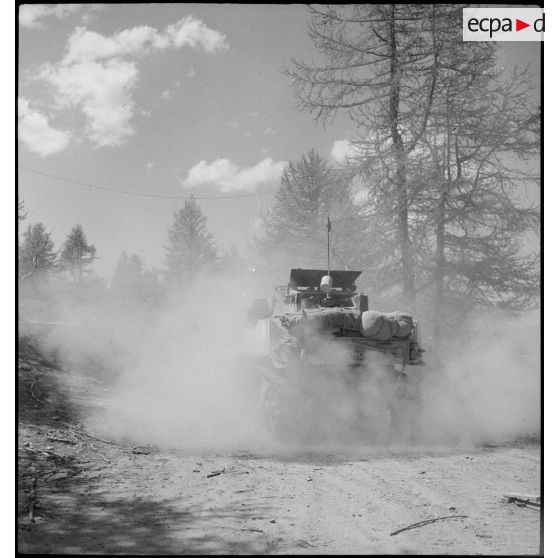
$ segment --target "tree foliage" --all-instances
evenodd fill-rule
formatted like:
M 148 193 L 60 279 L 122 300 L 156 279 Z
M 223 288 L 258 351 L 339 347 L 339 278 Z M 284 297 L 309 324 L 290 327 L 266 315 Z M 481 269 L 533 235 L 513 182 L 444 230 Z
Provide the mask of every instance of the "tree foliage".
M 111 283 L 111 290 L 118 300 L 122 300 L 128 303 L 151 306 L 156 303 L 159 299 L 161 288 L 157 274 L 155 270 L 146 270 L 143 258 L 135 253 L 129 254 L 123 250 L 114 268 Z
M 27 215 L 25 212 L 25 206 L 23 201 L 19 201 L 18 204 L 18 221 L 22 221 L 26 219 Z
M 253 241 L 257 254 L 270 265 L 277 267 L 327 267 L 327 220 L 329 215 L 333 228 L 332 235 L 332 267 L 341 267 L 356 260 L 358 256 L 360 244 L 358 240 L 361 236 L 358 210 L 352 199 L 350 177 L 339 169 L 334 168 L 313 149 L 295 162 L 289 162 L 282 175 L 279 189 L 271 208 L 261 216 L 261 234 Z
M 495 52 L 490 44 L 476 44 L 476 56 L 467 59 L 462 57 L 459 67 L 444 68 L 440 73 L 439 102 L 432 115 L 429 129 L 422 142 L 425 161 L 416 162 L 416 176 L 420 177 L 427 162 L 428 189 L 422 185 L 417 188 L 416 212 L 421 218 L 432 224 L 431 233 L 434 254 L 431 294 L 441 312 L 460 310 L 473 303 L 521 308 L 532 304 L 538 294 L 539 272 L 535 245 L 529 249 L 524 243 L 538 228 L 539 211 L 532 201 L 538 179 L 536 163 L 540 151 L 539 138 L 534 121 L 537 109 L 529 99 L 530 77 L 527 72 L 516 72 L 507 79 L 496 69 Z
M 74 281 L 80 283 L 84 279 L 84 275 L 90 272 L 91 265 L 96 257 L 96 249 L 94 245 L 89 245 L 81 224 L 76 224 L 67 236 L 61 251 L 61 259 L 62 265 L 65 270 L 69 271 Z
M 407 184 L 407 158 L 423 135 L 430 115 L 437 80 L 439 47 L 437 37 L 444 18 L 435 5 L 364 5 L 311 7 L 310 35 L 324 62 L 312 65 L 296 60 L 287 72 L 292 79 L 300 106 L 311 111 L 317 119 L 330 120 L 340 109 L 346 112 L 368 144 L 372 142 L 374 151 L 388 166 L 389 187 L 395 219 L 400 273 L 404 298 L 414 303 L 416 289 L 413 254 L 411 243 L 409 207 Z
M 364 211 L 366 222 L 362 230 L 373 240 L 380 239 L 381 247 L 371 241 L 370 259 L 374 261 L 374 279 L 377 289 L 413 306 L 418 301 L 438 315 L 471 308 L 476 304 L 524 307 L 536 300 L 539 271 L 536 252 L 525 245 L 530 233 L 538 230 L 538 208 L 529 202 L 533 194 L 521 194 L 539 181 L 536 170 L 540 149 L 540 112 L 530 93 L 531 78 L 527 71 L 506 75 L 497 65 L 497 44 L 461 41 L 462 5 L 372 5 L 310 6 L 310 35 L 320 56 L 319 62 L 294 61 L 286 73 L 291 77 L 301 107 L 326 123 L 341 110 L 355 122 L 353 167 L 370 190 Z
M 47 232 L 44 224 L 39 222 L 28 226 L 23 236 L 23 241 L 20 247 L 19 254 L 19 282 L 31 280 L 38 281 L 45 280 L 54 269 L 57 261 L 58 254 L 54 251 L 54 243 L 51 238 L 51 233 Z
M 218 255 L 212 235 L 207 231 L 207 219 L 202 210 L 192 196 L 189 200 L 185 200 L 183 207 L 174 212 L 174 221 L 168 232 L 169 244 L 166 248 L 166 261 L 168 269 L 168 278 L 170 282 L 190 281 L 198 273 L 203 270 L 214 269 L 218 261 Z

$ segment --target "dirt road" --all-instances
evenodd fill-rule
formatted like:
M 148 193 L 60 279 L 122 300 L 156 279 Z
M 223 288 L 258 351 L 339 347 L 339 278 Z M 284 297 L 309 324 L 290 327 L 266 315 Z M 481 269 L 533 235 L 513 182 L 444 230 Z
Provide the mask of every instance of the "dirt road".
M 285 449 L 278 451 L 209 453 L 135 446 L 132 440 L 101 440 L 82 426 L 72 412 L 75 401 L 86 404 L 87 387 L 58 370 L 29 349 L 20 360 L 19 499 L 19 551 L 26 553 L 115 553 L 119 554 L 268 553 L 325 554 L 342 553 L 395 554 L 539 554 L 541 516 L 538 510 L 506 502 L 502 495 L 507 492 L 540 493 L 540 448 L 537 442 L 519 442 L 498 447 L 479 447 L 465 450 L 342 448 Z M 422 520 L 461 515 L 432 523 L 393 535 L 395 531 Z

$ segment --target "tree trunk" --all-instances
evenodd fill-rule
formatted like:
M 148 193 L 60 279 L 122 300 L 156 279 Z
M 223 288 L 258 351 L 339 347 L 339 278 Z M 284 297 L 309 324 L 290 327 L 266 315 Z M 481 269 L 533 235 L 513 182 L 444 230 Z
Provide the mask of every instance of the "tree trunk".
M 394 149 L 396 168 L 394 181 L 396 190 L 398 227 L 398 234 L 400 247 L 403 278 L 403 292 L 406 303 L 414 307 L 416 293 L 413 269 L 412 250 L 409 233 L 407 192 L 406 187 L 406 154 L 401 135 L 399 131 L 400 75 L 396 38 L 395 21 L 395 6 L 392 4 L 389 25 L 390 71 L 391 84 L 389 106 L 390 128 L 391 138 Z
M 434 278 L 434 305 L 433 328 L 434 338 L 439 338 L 441 332 L 443 327 L 443 320 L 445 305 L 445 288 L 444 284 L 446 263 L 445 257 L 446 210 L 448 197 L 452 183 L 451 160 L 451 138 L 449 116 L 449 101 L 447 107 L 447 145 L 445 157 L 445 171 L 442 171 L 441 181 L 442 187 L 440 194 L 440 199 L 438 205 L 436 228 L 436 252 Z M 459 179 L 461 172 L 459 166 L 459 158 L 456 150 L 456 162 L 458 166 L 457 174 L 456 178 Z
M 438 207 L 436 229 L 436 258 L 434 278 L 434 296 L 435 298 L 433 306 L 435 310 L 433 318 L 433 329 L 434 337 L 438 338 L 440 334 L 442 325 L 441 320 L 443 314 L 444 302 L 445 255 L 445 217 L 447 193 L 447 187 L 444 185 Z

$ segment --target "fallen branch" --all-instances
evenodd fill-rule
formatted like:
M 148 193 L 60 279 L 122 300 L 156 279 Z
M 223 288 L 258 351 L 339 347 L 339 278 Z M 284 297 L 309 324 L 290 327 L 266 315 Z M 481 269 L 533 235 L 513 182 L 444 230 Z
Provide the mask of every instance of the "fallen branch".
M 215 471 L 207 475 L 207 478 L 209 478 L 217 476 L 224 473 L 225 472 L 225 468 L 223 468 L 223 469 L 219 471 Z
M 454 515 L 452 516 L 447 516 L 436 518 L 431 519 L 415 523 L 400 529 L 391 533 L 390 532 L 390 537 L 396 535 L 404 531 L 409 530 L 414 528 L 418 528 L 432 523 L 449 519 L 468 518 L 468 516 L 464 515 Z
M 77 433 L 85 435 L 87 437 L 109 444 L 113 445 L 117 445 L 116 442 L 110 441 L 90 434 L 84 431 L 78 430 Z M 76 431 L 72 430 L 70 430 L 71 433 L 75 436 L 76 436 Z
M 253 528 L 241 528 L 241 531 L 245 531 L 256 532 L 263 533 L 265 532 L 261 529 Z
M 519 503 L 525 504 L 529 504 L 533 506 L 541 506 L 541 501 L 540 496 L 536 495 L 527 494 L 521 493 L 505 493 L 503 497 L 507 498 L 508 503 L 514 502 Z
M 53 437 L 47 437 L 48 440 L 52 441 L 65 443 L 73 445 L 77 445 L 77 441 Z
M 137 455 L 149 455 L 152 453 L 149 451 L 139 447 L 136 447 L 131 450 L 125 450 L 125 453 L 131 453 Z

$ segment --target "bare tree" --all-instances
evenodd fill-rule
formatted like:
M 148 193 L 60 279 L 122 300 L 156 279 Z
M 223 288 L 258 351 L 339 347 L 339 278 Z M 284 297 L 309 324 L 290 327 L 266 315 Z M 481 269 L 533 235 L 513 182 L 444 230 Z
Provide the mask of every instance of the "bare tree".
M 527 196 L 522 192 L 538 184 L 538 162 L 540 151 L 536 104 L 530 99 L 531 77 L 527 71 L 515 72 L 507 79 L 496 68 L 494 49 L 482 43 L 476 45 L 474 56 L 467 57 L 467 52 L 461 52 L 459 64 L 441 69 L 439 80 L 439 102 L 432 114 L 429 129 L 423 141 L 429 169 L 429 187 L 417 189 L 416 205 L 422 209 L 424 218 L 435 225 L 435 256 L 433 268 L 434 288 L 432 293 L 440 319 L 444 308 L 451 311 L 459 299 L 482 304 L 495 304 L 518 308 L 528 305 L 537 297 L 539 269 L 536 251 L 522 246 L 528 233 L 537 231 L 539 215 L 532 193 Z
M 368 153 L 367 160 L 370 165 L 370 151 L 375 152 L 375 159 L 387 167 L 390 193 L 395 214 L 403 292 L 404 298 L 412 304 L 416 294 L 412 248 L 410 237 L 409 207 L 407 185 L 407 160 L 426 130 L 437 82 L 439 46 L 437 39 L 449 10 L 432 5 L 364 5 L 311 7 L 310 35 L 324 62 L 310 65 L 301 61 L 294 61 L 292 67 L 285 72 L 292 78 L 301 107 L 308 109 L 319 119 L 326 121 L 334 117 L 338 110 L 344 110 L 355 123 Z
M 522 307 L 536 299 L 538 267 L 537 254 L 525 246 L 526 235 L 538 228 L 538 209 L 521 197 L 521 189 L 537 183 L 536 169 L 540 146 L 539 113 L 529 94 L 530 78 L 528 72 L 517 72 L 508 79 L 497 68 L 497 44 L 461 41 L 461 5 L 395 5 L 311 7 L 310 33 L 321 59 L 311 64 L 295 61 L 287 73 L 292 78 L 300 104 L 325 123 L 342 109 L 356 124 L 352 162 L 370 190 L 365 210 L 367 223 L 364 229 L 369 238 L 380 238 L 384 248 L 372 250 L 377 289 L 412 305 L 417 298 L 433 307 L 437 315 L 476 304 Z

